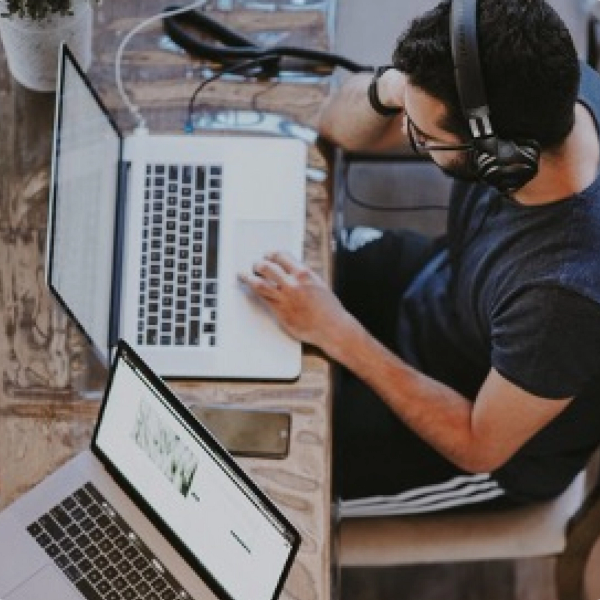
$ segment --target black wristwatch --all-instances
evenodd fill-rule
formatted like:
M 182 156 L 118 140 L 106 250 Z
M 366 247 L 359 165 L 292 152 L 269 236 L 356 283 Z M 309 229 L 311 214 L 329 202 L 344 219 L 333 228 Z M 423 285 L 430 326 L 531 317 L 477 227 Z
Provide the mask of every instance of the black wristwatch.
M 373 77 L 368 87 L 368 96 L 369 102 L 374 111 L 383 116 L 391 116 L 399 114 L 403 110 L 398 107 L 389 107 L 382 104 L 379 98 L 377 90 L 377 84 L 378 80 L 385 71 L 395 68 L 393 65 L 385 65 L 377 68 Z

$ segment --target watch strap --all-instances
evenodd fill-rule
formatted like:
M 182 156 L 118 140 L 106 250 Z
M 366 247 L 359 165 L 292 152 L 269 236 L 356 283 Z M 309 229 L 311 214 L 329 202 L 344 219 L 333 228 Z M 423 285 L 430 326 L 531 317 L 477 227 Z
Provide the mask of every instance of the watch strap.
M 392 65 L 385 65 L 377 68 L 371 81 L 368 87 L 368 99 L 371 106 L 374 111 L 382 116 L 391 116 L 399 114 L 402 110 L 401 108 L 385 106 L 380 100 L 377 89 L 377 83 L 382 74 L 389 69 L 396 68 Z

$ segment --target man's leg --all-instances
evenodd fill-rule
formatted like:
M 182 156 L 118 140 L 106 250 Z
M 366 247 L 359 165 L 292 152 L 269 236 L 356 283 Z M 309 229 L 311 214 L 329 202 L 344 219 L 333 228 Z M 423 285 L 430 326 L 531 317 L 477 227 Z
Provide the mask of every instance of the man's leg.
M 337 497 L 342 500 L 341 516 L 358 516 L 362 514 L 412 514 L 459 508 L 477 503 L 494 507 L 510 503 L 498 483 L 487 474 L 468 474 L 448 461 L 411 431 L 371 390 L 347 371 L 341 371 L 334 406 L 334 479 Z M 364 498 L 383 497 L 365 504 Z
M 341 232 L 335 267 L 336 276 L 335 291 L 347 310 L 356 317 L 369 330 L 372 335 L 391 348 L 395 347 L 396 323 L 400 298 L 407 286 L 415 275 L 434 253 L 436 244 L 434 240 L 412 231 L 381 231 L 368 228 L 359 227 Z

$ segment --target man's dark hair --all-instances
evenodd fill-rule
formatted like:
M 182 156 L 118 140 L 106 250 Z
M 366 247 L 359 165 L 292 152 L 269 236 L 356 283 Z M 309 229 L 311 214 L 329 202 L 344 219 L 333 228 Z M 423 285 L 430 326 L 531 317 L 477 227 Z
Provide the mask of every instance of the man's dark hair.
M 543 149 L 552 149 L 561 144 L 572 129 L 579 82 L 579 68 L 577 55 L 570 33 L 557 13 L 543 0 L 478 0 L 478 37 L 480 61 L 492 125 L 497 135 L 504 139 L 536 139 Z M 460 135 L 467 134 L 466 123 L 461 110 L 456 86 L 450 44 L 450 0 L 443 0 L 438 6 L 412 22 L 407 30 L 399 39 L 393 57 L 394 65 L 408 76 L 410 83 L 442 101 L 448 109 L 448 117 L 443 126 Z

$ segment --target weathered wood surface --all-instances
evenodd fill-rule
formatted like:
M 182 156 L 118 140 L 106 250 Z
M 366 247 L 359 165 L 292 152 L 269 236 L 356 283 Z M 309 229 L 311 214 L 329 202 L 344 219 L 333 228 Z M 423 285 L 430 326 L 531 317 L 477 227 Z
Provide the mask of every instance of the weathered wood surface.
M 0 391 L 0 507 L 5 506 L 88 443 L 98 408 L 98 392 L 103 388 L 105 373 L 92 356 L 89 347 L 49 295 L 44 283 L 45 237 L 54 95 L 31 92 L 17 85 L 8 74 L 4 54 L 0 48 L 0 360 L 2 387 Z M 330 373 L 327 361 L 307 348 L 301 378 L 295 383 L 241 382 L 170 382 L 186 403 L 235 405 L 284 408 L 292 412 L 291 455 L 283 460 L 242 459 L 242 464 L 300 528 L 304 541 L 282 597 L 311 600 L 330 598 L 330 458 L 331 454 Z M 152 131 L 182 131 L 187 104 L 206 67 L 214 68 L 167 46 L 159 24 L 153 24 L 134 37 L 124 56 L 123 79 L 135 103 L 139 105 Z M 202 123 L 239 120 L 247 123 L 248 113 L 263 118 L 265 113 L 282 116 L 284 123 L 310 128 L 315 124 L 316 113 L 330 83 L 325 72 L 294 82 L 223 80 L 209 86 L 199 95 L 197 116 Z M 168 3 L 151 0 L 106 0 L 95 14 L 93 63 L 89 75 L 121 127 L 128 132 L 134 123 L 117 93 L 114 76 L 114 59 L 119 43 L 133 26 Z M 283 10 L 283 1 L 273 2 L 277 10 L 262 11 L 245 8 L 237 1 L 232 12 L 213 10 L 214 17 L 258 40 L 326 49 L 329 43 L 327 9 Z M 326 173 L 326 160 L 314 144 L 309 149 L 309 165 L 316 176 L 308 181 L 306 261 L 325 276 L 330 277 L 330 226 L 327 182 L 317 176 Z M 209 8 L 223 3 L 208 2 Z

